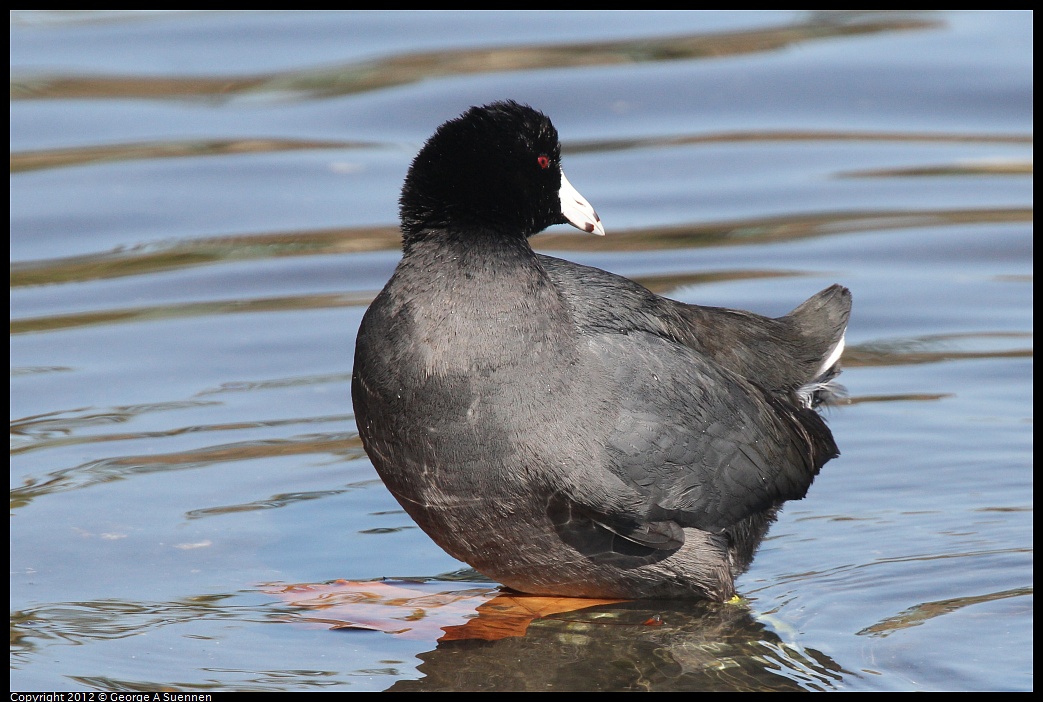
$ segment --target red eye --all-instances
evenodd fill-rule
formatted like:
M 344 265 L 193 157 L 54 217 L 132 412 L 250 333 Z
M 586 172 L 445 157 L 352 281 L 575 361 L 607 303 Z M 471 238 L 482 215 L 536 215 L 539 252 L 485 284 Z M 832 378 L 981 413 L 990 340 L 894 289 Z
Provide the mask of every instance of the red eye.
M 550 165 L 551 162 L 549 157 L 545 155 L 541 155 L 537 157 L 537 161 L 541 169 L 547 169 Z

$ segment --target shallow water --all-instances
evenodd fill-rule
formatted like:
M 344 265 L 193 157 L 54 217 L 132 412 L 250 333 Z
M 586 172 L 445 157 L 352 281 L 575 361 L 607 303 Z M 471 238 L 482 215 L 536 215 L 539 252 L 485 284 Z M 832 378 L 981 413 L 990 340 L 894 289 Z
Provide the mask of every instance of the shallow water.
M 1032 681 L 1032 14 L 1003 12 L 519 13 L 19 12 L 11 14 L 11 680 L 12 690 L 587 689 L 1030 690 Z M 522 639 L 444 644 L 374 632 L 333 631 L 293 623 L 302 612 L 267 593 L 271 584 L 409 576 L 481 579 L 432 545 L 389 496 L 360 448 L 351 412 L 350 379 L 354 337 L 362 312 L 397 263 L 397 195 L 410 159 L 435 126 L 469 106 L 507 97 L 530 103 L 552 116 L 563 138 L 568 177 L 599 211 L 609 236 L 592 238 L 562 226 L 533 240 L 538 249 L 617 272 L 680 300 L 780 314 L 834 281 L 852 288 L 855 304 L 844 361 L 848 401 L 827 414 L 843 456 L 828 464 L 805 500 L 789 503 L 740 585 L 744 606 L 634 603 L 539 620 Z M 640 626 L 652 613 L 664 626 Z

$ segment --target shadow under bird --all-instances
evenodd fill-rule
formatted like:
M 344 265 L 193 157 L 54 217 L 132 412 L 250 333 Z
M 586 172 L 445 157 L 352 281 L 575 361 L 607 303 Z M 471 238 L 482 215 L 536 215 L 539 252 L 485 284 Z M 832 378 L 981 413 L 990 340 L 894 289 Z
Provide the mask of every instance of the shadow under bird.
M 393 275 L 366 312 L 357 337 L 352 390 L 358 429 L 366 451 L 389 490 L 420 527 L 448 553 L 514 590 L 535 594 L 630 598 L 704 598 L 723 602 L 735 595 L 734 578 L 745 570 L 784 501 L 803 498 L 823 464 L 840 453 L 816 407 L 826 399 L 838 367 L 851 306 L 851 292 L 838 284 L 823 290 L 783 317 L 770 318 L 743 311 L 685 304 L 654 294 L 635 282 L 602 270 L 535 253 L 527 239 L 551 225 L 567 222 L 590 233 L 605 234 L 596 212 L 563 175 L 558 134 L 548 117 L 527 106 L 508 101 L 473 108 L 440 126 L 412 162 L 400 199 L 403 256 Z

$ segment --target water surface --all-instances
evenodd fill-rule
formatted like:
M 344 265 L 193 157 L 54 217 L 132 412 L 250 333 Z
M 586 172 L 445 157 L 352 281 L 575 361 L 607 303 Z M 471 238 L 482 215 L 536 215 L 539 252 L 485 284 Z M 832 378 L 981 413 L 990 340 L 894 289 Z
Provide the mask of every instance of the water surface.
M 589 689 L 1032 690 L 1032 14 L 1016 12 L 404 13 L 388 12 L 17 12 L 11 15 L 11 681 L 13 690 Z M 521 639 L 443 644 L 374 632 L 332 631 L 296 623 L 305 613 L 268 592 L 278 585 L 386 577 L 481 579 L 435 547 L 389 496 L 363 453 L 351 414 L 350 379 L 354 337 L 362 313 L 397 263 L 397 195 L 409 161 L 436 125 L 473 105 L 505 97 L 527 102 L 551 115 L 563 138 L 568 177 L 599 211 L 609 235 L 600 239 L 559 227 L 532 240 L 537 249 L 628 276 L 677 300 L 781 314 L 834 281 L 852 288 L 855 303 L 844 361 L 848 401 L 827 414 L 843 456 L 828 464 L 805 500 L 789 503 L 740 585 L 744 606 L 636 603 L 542 619 Z

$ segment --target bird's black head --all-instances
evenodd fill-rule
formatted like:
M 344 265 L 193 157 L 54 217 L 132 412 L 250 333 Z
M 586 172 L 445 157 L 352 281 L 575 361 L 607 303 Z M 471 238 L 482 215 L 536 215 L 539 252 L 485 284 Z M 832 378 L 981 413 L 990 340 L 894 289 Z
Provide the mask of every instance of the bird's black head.
M 414 159 L 404 184 L 400 201 L 400 212 L 405 245 L 432 235 L 464 236 L 485 235 L 528 237 L 554 224 L 570 222 L 587 231 L 604 232 L 594 211 L 561 174 L 559 135 L 548 117 L 531 107 L 510 100 L 471 108 L 462 115 L 441 125 Z

